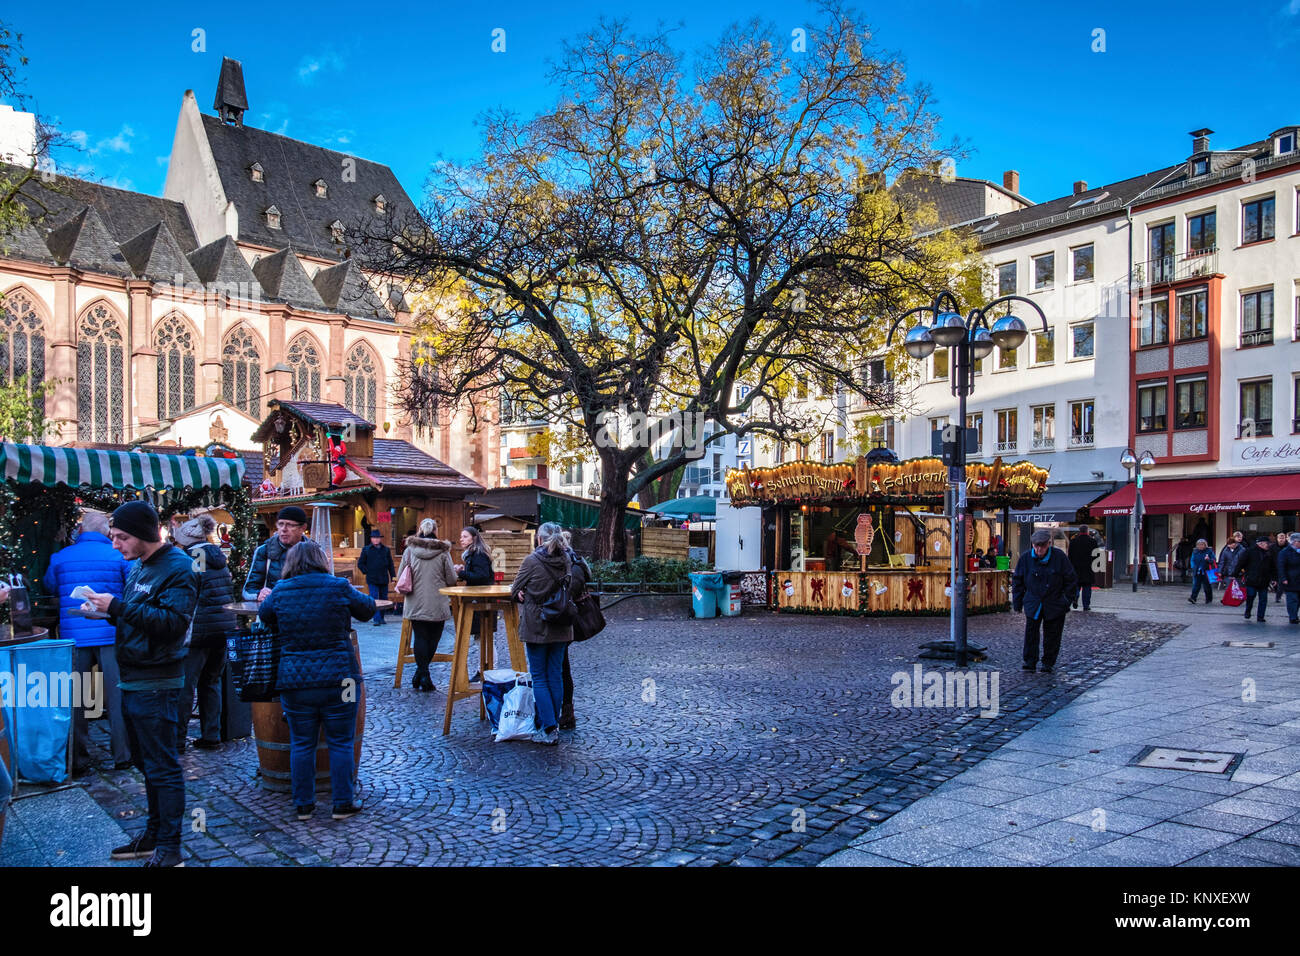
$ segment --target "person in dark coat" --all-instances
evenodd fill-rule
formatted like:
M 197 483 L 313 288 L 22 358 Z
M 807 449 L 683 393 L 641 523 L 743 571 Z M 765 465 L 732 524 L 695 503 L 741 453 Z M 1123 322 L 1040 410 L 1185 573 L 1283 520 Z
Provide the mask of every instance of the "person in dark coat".
M 496 582 L 490 553 L 480 531 L 473 527 L 464 527 L 460 533 L 459 542 L 462 552 L 462 564 L 453 565 L 458 581 L 467 586 L 487 586 Z M 482 636 L 485 632 L 495 638 L 497 611 L 474 611 L 472 621 L 473 634 L 480 638 L 479 656 L 482 660 Z M 481 679 L 481 668 L 478 673 L 472 674 L 469 679 L 472 684 Z
M 1285 595 L 1286 599 L 1289 624 L 1300 624 L 1300 532 L 1294 532 L 1289 535 L 1288 546 L 1281 551 L 1277 560 L 1279 588 Z
M 1090 610 L 1091 592 L 1095 579 L 1093 568 L 1098 544 L 1090 529 L 1085 527 L 1076 533 L 1070 542 L 1068 550 L 1068 558 L 1078 579 L 1078 589 L 1072 601 L 1072 606 L 1077 609 L 1081 599 L 1084 612 Z
M 1038 664 L 1040 629 L 1042 633 L 1042 672 L 1051 673 L 1058 655 L 1066 616 L 1078 583 L 1077 576 L 1066 554 L 1051 545 L 1051 533 L 1045 529 L 1038 529 L 1031 536 L 1031 549 L 1020 556 L 1012 578 L 1012 599 L 1014 612 L 1024 612 L 1026 619 L 1022 669 L 1033 671 Z
M 1276 560 L 1271 556 L 1270 539 L 1265 535 L 1260 535 L 1253 546 L 1247 550 L 1235 567 L 1236 576 L 1245 588 L 1246 596 L 1244 615 L 1246 620 L 1250 621 L 1252 606 L 1258 597 L 1257 621 L 1263 624 L 1268 603 L 1269 585 L 1276 579 Z
M 276 682 L 290 736 L 290 766 L 292 793 L 298 819 L 308 820 L 314 811 L 317 742 L 323 725 L 329 753 L 334 820 L 348 819 L 362 809 L 354 797 L 356 719 L 362 679 L 359 661 L 350 641 L 351 619 L 369 620 L 375 612 L 374 600 L 353 587 L 349 582 L 330 573 L 327 557 L 319 545 L 309 539 L 294 546 L 285 558 L 281 581 L 258 610 L 261 620 L 279 633 L 282 646 Z
M 1238 561 L 1247 553 L 1243 541 L 1244 537 L 1242 532 L 1238 531 L 1233 533 L 1228 542 L 1221 551 L 1218 560 L 1218 568 L 1221 575 L 1221 580 L 1225 581 L 1230 578 L 1236 577 L 1236 568 Z
M 1186 583 L 1188 574 L 1190 557 L 1193 550 L 1193 542 L 1189 535 L 1184 535 L 1175 548 L 1175 566 L 1180 572 L 1181 583 Z
M 1275 536 L 1274 541 L 1270 546 L 1270 553 L 1274 566 L 1274 586 L 1276 593 L 1276 602 L 1280 603 L 1283 599 L 1284 591 L 1280 583 L 1280 577 L 1281 571 L 1279 563 L 1282 552 L 1288 545 L 1288 537 L 1286 532 L 1278 531 Z
M 251 602 L 262 602 L 268 597 L 273 587 L 280 579 L 283 560 L 289 549 L 304 539 L 307 528 L 307 516 L 301 507 L 287 506 L 277 514 L 276 533 L 255 550 L 242 592 L 243 600 Z
M 393 555 L 390 549 L 382 543 L 382 533 L 377 529 L 370 531 L 370 543 L 362 551 L 357 562 L 357 569 L 364 574 L 370 598 L 377 600 L 387 600 L 389 582 L 396 577 Z M 374 626 L 380 626 L 385 623 L 382 611 L 377 610 L 372 621 Z
M 558 744 L 559 707 L 563 699 L 563 665 L 566 647 L 573 641 L 572 623 L 549 623 L 542 618 L 542 606 L 567 574 L 571 575 L 571 597 L 578 598 L 589 580 L 585 565 L 571 550 L 569 535 L 557 524 L 548 521 L 539 527 L 537 533 L 538 547 L 524 559 L 509 591 L 522 606 L 520 616 L 520 638 L 526 646 L 536 706 L 534 742 L 550 745 Z
M 221 681 L 225 666 L 227 637 L 236 629 L 236 616 L 224 606 L 234 602 L 234 585 L 225 554 L 210 538 L 217 525 L 211 516 L 202 515 L 187 522 L 172 533 L 173 542 L 190 555 L 199 580 L 199 597 L 191 632 L 190 650 L 186 658 L 185 683 L 179 704 L 178 723 L 178 751 L 185 751 L 187 734 L 197 690 L 200 718 L 200 736 L 193 742 L 198 749 L 219 749 L 222 706 Z
M 1198 593 L 1203 586 L 1205 592 L 1205 603 L 1209 604 L 1212 598 L 1213 586 L 1208 577 L 1208 572 L 1216 567 L 1215 555 L 1205 538 L 1199 538 L 1189 560 L 1190 567 L 1193 575 L 1193 588 L 1187 602 L 1195 604 Z
M 121 714 L 120 678 L 114 645 L 115 627 L 106 620 L 89 619 L 77 613 L 83 602 L 71 596 L 71 591 L 80 585 L 119 597 L 123 595 L 129 565 L 110 543 L 108 515 L 97 511 L 85 511 L 75 542 L 52 555 L 44 580 L 46 590 L 60 599 L 59 637 L 75 640 L 75 665 L 78 672 L 88 676 L 97 665 L 101 673 L 103 697 L 99 704 L 107 709 L 112 757 L 115 769 L 125 769 L 132 764 L 126 727 Z M 92 765 L 87 743 L 88 721 L 86 707 L 74 707 L 73 712 L 74 737 L 73 752 L 73 774 L 77 776 L 89 771 Z

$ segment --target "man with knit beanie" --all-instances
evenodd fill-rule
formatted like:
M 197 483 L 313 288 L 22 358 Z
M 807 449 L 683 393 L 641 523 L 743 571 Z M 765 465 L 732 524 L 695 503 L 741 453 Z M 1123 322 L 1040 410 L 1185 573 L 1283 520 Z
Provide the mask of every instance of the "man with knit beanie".
M 281 567 L 289 549 L 303 540 L 307 527 L 307 515 L 302 508 L 291 505 L 282 509 L 277 515 L 276 533 L 255 550 L 242 594 L 244 601 L 264 601 L 280 578 Z
M 181 831 L 185 800 L 183 778 L 176 746 L 177 709 L 184 682 L 184 666 L 191 623 L 197 601 L 198 583 L 189 554 L 161 540 L 159 516 L 152 506 L 139 500 L 124 503 L 112 515 L 110 535 L 114 547 L 129 561 L 133 561 L 122 597 L 92 591 L 85 599 L 88 608 L 108 615 L 115 628 L 115 648 L 119 667 L 122 708 L 134 761 L 145 777 L 148 812 L 146 829 L 125 845 L 112 850 L 112 859 L 146 859 L 146 867 L 182 866 Z

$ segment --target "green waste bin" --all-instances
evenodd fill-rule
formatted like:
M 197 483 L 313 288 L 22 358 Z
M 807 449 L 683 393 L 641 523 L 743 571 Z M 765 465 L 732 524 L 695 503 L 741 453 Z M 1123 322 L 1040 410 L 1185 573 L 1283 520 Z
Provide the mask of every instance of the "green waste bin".
M 690 572 L 689 577 L 692 587 L 692 610 L 694 618 L 713 618 L 719 614 L 719 599 L 724 587 L 723 575 L 719 572 Z
M 1010 570 L 1010 556 L 996 556 L 996 568 L 999 570 Z

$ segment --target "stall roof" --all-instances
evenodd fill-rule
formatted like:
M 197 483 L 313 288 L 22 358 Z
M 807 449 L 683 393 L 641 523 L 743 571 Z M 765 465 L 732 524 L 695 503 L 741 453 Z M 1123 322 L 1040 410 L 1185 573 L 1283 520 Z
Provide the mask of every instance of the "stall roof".
M 62 484 L 74 487 L 85 485 L 119 488 L 203 488 L 238 487 L 244 472 L 244 464 L 241 459 L 150 453 L 82 447 L 58 447 L 4 443 L 0 447 L 0 471 L 6 479 L 22 483 L 37 483 L 51 487 Z
M 328 428 L 335 428 L 350 424 L 367 431 L 374 431 L 375 425 L 339 404 L 286 401 L 272 399 L 267 402 L 268 414 L 252 436 L 255 441 L 264 441 L 269 435 L 275 416 L 272 414 L 276 408 L 281 408 L 313 425 Z

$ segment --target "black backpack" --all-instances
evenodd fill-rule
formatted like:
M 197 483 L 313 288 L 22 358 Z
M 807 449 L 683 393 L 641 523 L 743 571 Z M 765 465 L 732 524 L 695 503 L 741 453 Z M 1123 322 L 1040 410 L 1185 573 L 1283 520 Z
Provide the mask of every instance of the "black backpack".
M 565 573 L 551 593 L 540 605 L 540 615 L 542 620 L 549 625 L 563 626 L 572 624 L 577 614 L 577 609 L 572 597 L 572 562 L 565 552 Z

